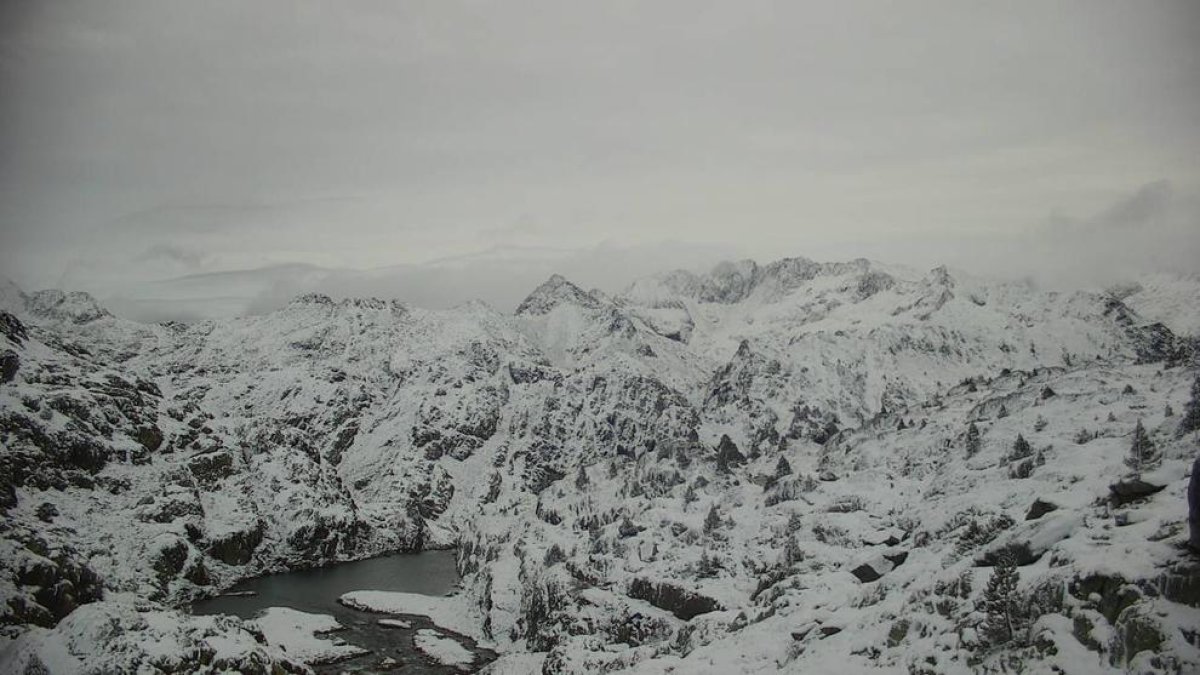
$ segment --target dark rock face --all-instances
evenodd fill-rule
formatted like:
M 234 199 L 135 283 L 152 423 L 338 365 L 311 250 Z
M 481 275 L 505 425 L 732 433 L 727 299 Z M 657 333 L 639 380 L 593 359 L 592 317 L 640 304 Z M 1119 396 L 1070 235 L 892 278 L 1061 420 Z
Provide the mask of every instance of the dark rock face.
M 11 382 L 15 377 L 19 369 L 20 363 L 20 359 L 17 353 L 12 350 L 6 350 L 0 354 L 0 383 L 4 383 Z
M 189 468 L 199 484 L 206 485 L 212 485 L 224 478 L 231 476 L 235 473 L 232 454 L 224 451 L 215 451 L 194 456 L 188 463 Z
M 1030 507 L 1025 518 L 1026 521 L 1035 520 L 1040 518 L 1046 514 L 1056 510 L 1059 508 L 1057 505 L 1037 498 Z
M 453 482 L 448 473 L 443 470 L 439 470 L 433 480 L 419 485 L 415 492 L 416 509 L 422 519 L 434 519 L 442 515 L 447 509 L 455 491 Z
M 265 527 L 261 520 L 252 527 L 245 530 L 232 532 L 217 538 L 211 539 L 208 544 L 208 553 L 214 558 L 229 565 L 239 566 L 244 565 L 250 561 L 256 549 L 262 541 Z
M 1200 563 L 1193 560 L 1186 560 L 1172 565 L 1156 579 L 1154 585 L 1165 598 L 1174 602 L 1200 609 Z
M 644 600 L 659 608 L 670 612 L 680 619 L 687 621 L 698 615 L 723 609 L 715 600 L 667 582 L 658 583 L 643 579 L 636 579 L 629 585 L 628 597 Z
M 11 313 L 0 311 L 0 335 L 3 335 L 15 344 L 21 344 L 28 339 L 27 332 L 22 322 L 13 315 Z
M 14 568 L 8 568 L 8 561 L 0 561 L 0 567 L 16 586 L 16 592 L 8 598 L 6 606 L 0 608 L 0 624 L 34 624 L 50 628 L 80 605 L 100 600 L 103 595 L 103 581 L 71 550 L 65 549 L 51 555 L 44 547 L 45 543 L 36 536 L 20 535 L 17 539 L 24 542 L 25 548 L 36 556 L 26 558 L 20 562 L 14 561 Z
M 149 452 L 153 452 L 159 449 L 163 441 L 163 435 L 161 431 L 157 426 L 152 424 L 147 426 L 141 427 L 136 430 L 133 438 Z
M 1099 575 L 1092 575 L 1073 580 L 1068 586 L 1068 592 L 1075 598 L 1085 602 L 1102 615 L 1111 624 L 1116 622 L 1118 617 L 1128 608 L 1141 600 L 1142 596 L 1138 589 L 1119 576 Z M 1093 600 L 1098 597 L 1098 601 Z
M 152 566 L 160 583 L 165 584 L 179 575 L 183 570 L 188 558 L 189 548 L 186 542 L 177 539 L 172 543 L 160 549 L 152 562 Z
M 1152 495 L 1164 489 L 1165 486 L 1155 485 L 1137 478 L 1133 478 L 1120 481 L 1109 486 L 1110 492 L 1109 501 L 1114 506 L 1120 506 Z

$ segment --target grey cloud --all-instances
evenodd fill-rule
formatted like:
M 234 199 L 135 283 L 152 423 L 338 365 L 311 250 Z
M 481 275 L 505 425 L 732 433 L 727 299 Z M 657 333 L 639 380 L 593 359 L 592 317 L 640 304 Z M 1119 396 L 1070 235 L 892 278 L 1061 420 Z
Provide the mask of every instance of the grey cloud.
M 1172 187 L 1166 199 L 1153 190 L 1114 222 L 1162 208 L 1178 214 L 1200 195 L 1200 86 L 1200 7 L 1190 2 L 1134 3 L 1076 1 L 996 6 L 937 1 L 902 10 L 875 3 L 745 3 L 369 2 L 324 4 L 283 1 L 176 3 L 6 0 L 0 20 L 0 266 L 28 286 L 66 282 L 115 295 L 163 274 L 158 266 L 128 266 L 130 255 L 156 243 L 201 252 L 203 271 L 260 268 L 294 261 L 334 270 L 418 266 L 496 245 L 583 250 L 605 240 L 627 249 L 662 240 L 714 242 L 763 259 L 789 254 L 842 259 L 865 255 L 924 265 L 934 249 L 973 266 L 995 255 L 979 242 L 1013 240 L 1054 210 L 1085 220 L 1130 187 L 1163 176 Z

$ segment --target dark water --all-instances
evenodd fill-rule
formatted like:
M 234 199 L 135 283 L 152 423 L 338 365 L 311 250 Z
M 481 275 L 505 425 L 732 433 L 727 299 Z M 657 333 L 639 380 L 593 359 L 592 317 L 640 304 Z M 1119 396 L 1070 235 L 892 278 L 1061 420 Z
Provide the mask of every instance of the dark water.
M 407 615 L 397 615 L 412 624 L 410 629 L 384 628 L 376 622 L 386 616 L 351 609 L 338 603 L 337 598 L 350 591 L 361 590 L 401 591 L 429 595 L 446 595 L 454 590 L 459 580 L 453 551 L 430 551 L 414 554 L 398 554 L 315 569 L 275 574 L 244 581 L 229 589 L 227 593 L 254 591 L 252 596 L 225 595 L 200 601 L 192 605 L 193 614 L 229 614 L 251 619 L 269 607 L 287 607 L 306 612 L 333 615 L 346 629 L 334 634 L 349 643 L 371 650 L 372 654 L 315 668 L 320 673 L 454 673 L 462 671 L 433 664 L 413 648 L 412 639 L 418 629 L 431 628 L 457 639 L 477 655 L 471 670 L 480 668 L 495 657 L 494 653 L 476 646 L 472 640 L 435 626 L 425 618 Z M 377 667 L 387 656 L 399 663 L 389 669 Z

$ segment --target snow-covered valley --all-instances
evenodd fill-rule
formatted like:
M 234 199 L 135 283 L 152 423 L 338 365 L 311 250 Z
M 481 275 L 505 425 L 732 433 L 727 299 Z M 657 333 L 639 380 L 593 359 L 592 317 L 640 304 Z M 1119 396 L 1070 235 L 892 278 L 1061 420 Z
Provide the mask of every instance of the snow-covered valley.
M 1200 668 L 1200 558 L 1186 551 L 1188 482 L 1197 453 L 1197 327 L 1200 279 L 1157 278 L 1111 291 L 1058 293 L 936 269 L 920 274 L 863 260 L 826 264 L 795 257 L 766 265 L 727 262 L 705 274 L 677 271 L 641 280 L 614 297 L 552 276 L 508 316 L 478 302 L 434 312 L 391 301 L 303 296 L 271 314 L 192 324 L 138 324 L 114 317 L 83 293 L 0 291 L 0 509 L 1 670 L 16 672 L 305 672 L 305 660 L 247 621 L 190 616 L 180 608 L 249 577 L 402 551 L 455 547 L 463 586 L 451 605 L 435 603 L 426 611 L 500 653 L 489 672 L 1065 672 L 1197 672 Z M 346 599 L 370 609 L 411 613 L 414 599 L 365 594 Z M 473 666 L 433 630 L 420 643 L 445 663 Z

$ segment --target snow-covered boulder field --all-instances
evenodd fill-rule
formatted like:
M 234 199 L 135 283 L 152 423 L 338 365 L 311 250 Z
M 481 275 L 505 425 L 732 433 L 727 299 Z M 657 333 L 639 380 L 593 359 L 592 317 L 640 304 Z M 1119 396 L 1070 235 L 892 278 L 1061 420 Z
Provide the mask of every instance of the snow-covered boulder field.
M 0 672 L 296 672 L 349 651 L 313 635 L 331 629 L 328 618 L 281 610 L 251 622 L 181 614 L 185 603 L 265 572 L 324 565 L 386 552 L 456 546 L 463 588 L 449 599 L 358 591 L 342 602 L 380 612 L 428 615 L 440 628 L 494 645 L 501 654 L 489 672 L 1116 672 L 1183 673 L 1200 671 L 1200 557 L 1188 551 L 1187 493 L 1198 448 L 1197 321 L 1200 281 L 1160 276 L 1108 291 L 1059 293 L 937 269 L 920 274 L 863 260 L 827 264 L 794 257 L 763 266 L 746 261 L 646 278 L 613 297 L 553 276 L 508 316 L 478 302 L 432 312 L 392 301 L 304 296 L 270 314 L 192 324 L 137 324 L 115 317 L 84 293 L 2 291 L 0 336 Z M 480 667 L 452 637 L 424 628 L 413 647 L 444 667 L 467 671 Z

